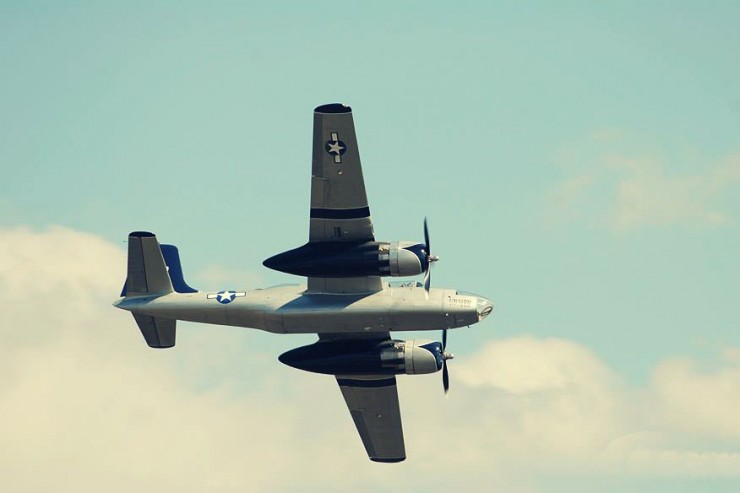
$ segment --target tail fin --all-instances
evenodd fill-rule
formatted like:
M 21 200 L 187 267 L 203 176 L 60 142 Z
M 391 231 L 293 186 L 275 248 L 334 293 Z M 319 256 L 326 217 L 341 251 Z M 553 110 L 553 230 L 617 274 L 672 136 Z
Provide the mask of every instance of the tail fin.
M 121 296 L 130 297 L 135 296 L 172 293 L 174 291 L 160 246 L 154 234 L 147 232 L 131 232 L 128 239 L 128 269 L 127 278 Z
M 184 286 L 190 289 L 184 281 L 176 247 L 160 246 L 154 234 L 147 232 L 131 232 L 128 239 L 128 269 L 127 278 L 121 296 L 126 297 L 132 297 L 150 295 L 164 295 L 174 292 L 173 283 L 179 287 Z M 153 348 L 168 348 L 175 346 L 176 326 L 176 320 L 142 314 L 132 310 L 133 316 L 147 344 Z M 173 279 L 168 273 L 168 265 L 174 266 Z M 170 262 L 165 263 L 165 258 L 169 258 Z
M 172 286 L 175 292 L 180 293 L 194 293 L 198 290 L 190 287 L 184 279 L 183 272 L 180 260 L 178 248 L 176 246 L 167 244 L 158 244 L 161 251 Z M 124 284 L 120 297 L 127 297 L 128 287 L 128 279 Z
M 177 293 L 192 293 L 197 292 L 197 290 L 189 286 L 184 279 L 182 268 L 179 256 L 178 248 L 176 246 L 167 244 L 160 244 L 160 248 L 163 255 L 164 259 L 172 285 L 174 289 Z

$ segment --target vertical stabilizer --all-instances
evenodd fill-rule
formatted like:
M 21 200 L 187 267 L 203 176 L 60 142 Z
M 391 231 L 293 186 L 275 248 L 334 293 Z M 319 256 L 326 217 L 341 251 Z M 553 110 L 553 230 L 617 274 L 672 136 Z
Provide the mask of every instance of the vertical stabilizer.
M 160 247 L 155 235 L 148 232 L 131 232 L 128 239 L 128 272 L 125 286 L 122 295 L 128 297 L 135 296 L 172 293 L 174 291 Z
M 163 255 L 164 259 L 171 282 L 174 289 L 177 293 L 193 293 L 198 291 L 188 285 L 184 278 L 178 250 L 177 246 L 166 244 L 160 244 L 160 248 Z

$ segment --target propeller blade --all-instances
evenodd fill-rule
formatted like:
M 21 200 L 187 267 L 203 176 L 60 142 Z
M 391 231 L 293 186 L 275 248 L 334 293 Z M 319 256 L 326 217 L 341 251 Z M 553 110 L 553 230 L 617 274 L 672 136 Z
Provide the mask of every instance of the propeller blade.
M 447 359 L 453 359 L 454 355 L 446 352 L 447 340 L 447 329 L 443 329 L 442 336 L 442 343 L 443 365 L 442 371 L 443 385 L 445 396 L 448 397 L 449 387 L 450 386 L 449 379 L 449 373 L 447 363 Z
M 425 216 L 424 223 L 424 235 L 427 255 L 431 255 L 430 245 L 430 241 L 428 229 L 427 219 Z
M 427 300 L 428 298 L 428 294 L 430 289 L 431 283 L 431 264 L 439 259 L 431 254 L 430 239 L 429 235 L 427 218 L 425 217 L 423 225 L 424 232 L 426 260 L 426 271 L 424 277 L 424 287 Z
M 446 361 L 445 362 L 443 366 L 443 372 L 442 376 L 443 380 L 443 389 L 444 387 L 445 396 L 447 396 L 449 391 L 449 376 L 448 369 Z

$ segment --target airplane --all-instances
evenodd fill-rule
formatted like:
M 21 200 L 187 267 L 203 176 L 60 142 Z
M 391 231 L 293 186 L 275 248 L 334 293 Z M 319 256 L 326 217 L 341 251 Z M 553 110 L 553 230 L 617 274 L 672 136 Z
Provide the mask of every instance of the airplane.
M 313 116 L 313 140 L 309 238 L 306 244 L 264 260 L 263 265 L 274 270 L 307 277 L 307 285 L 286 285 L 248 291 L 226 290 L 207 293 L 192 288 L 185 282 L 177 247 L 159 243 L 154 233 L 139 231 L 129 233 L 127 278 L 119 299 L 112 303 L 118 308 L 131 312 L 148 346 L 155 348 L 169 348 L 175 346 L 176 320 L 250 328 L 281 334 L 317 333 L 318 342 L 284 352 L 278 359 L 284 364 L 306 371 L 335 376 L 370 461 L 391 463 L 403 461 L 406 455 L 395 375 L 442 372 L 444 393 L 450 388 L 447 361 L 454 356 L 446 351 L 447 330 L 476 324 L 492 312 L 494 303 L 484 297 L 452 289 L 431 288 L 430 270 L 437 257 L 431 254 L 428 226 L 424 219 L 424 243 L 410 241 L 376 242 L 366 194 L 351 107 L 337 102 L 316 107 Z M 420 339 L 403 340 L 391 338 L 391 332 L 442 329 L 442 342 Z M 423 282 L 385 283 L 381 278 L 423 275 Z

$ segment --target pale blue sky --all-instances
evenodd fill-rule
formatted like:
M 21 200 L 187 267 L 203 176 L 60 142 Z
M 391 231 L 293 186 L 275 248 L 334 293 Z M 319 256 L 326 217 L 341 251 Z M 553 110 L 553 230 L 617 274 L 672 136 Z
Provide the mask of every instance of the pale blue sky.
M 442 259 L 434 270 L 433 285 L 478 292 L 497 302 L 493 316 L 482 325 L 452 334 L 453 349 L 463 358 L 488 341 L 522 335 L 561 338 L 585 345 L 633 386 L 647 385 L 652 368 L 668 357 L 689 356 L 711 369 L 723 348 L 740 346 L 738 291 L 740 235 L 740 65 L 738 61 L 740 4 L 733 2 L 463 2 L 367 2 L 359 3 L 315 2 L 201 2 L 31 4 L 24 2 L 0 2 L 0 226 L 62 226 L 94 234 L 122 247 L 128 231 L 145 228 L 181 248 L 186 278 L 198 288 L 254 287 L 299 280 L 262 268 L 263 258 L 303 243 L 307 237 L 312 107 L 341 100 L 353 108 L 376 235 L 384 240 L 421 239 L 422 218 L 428 215 L 435 251 Z M 253 335 L 273 356 L 303 340 Z

